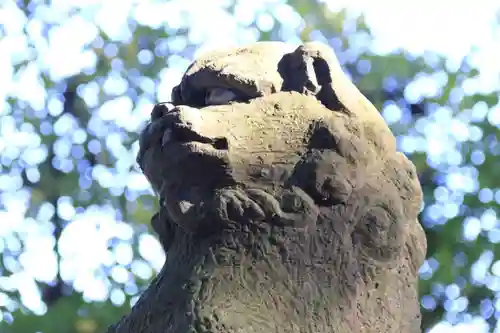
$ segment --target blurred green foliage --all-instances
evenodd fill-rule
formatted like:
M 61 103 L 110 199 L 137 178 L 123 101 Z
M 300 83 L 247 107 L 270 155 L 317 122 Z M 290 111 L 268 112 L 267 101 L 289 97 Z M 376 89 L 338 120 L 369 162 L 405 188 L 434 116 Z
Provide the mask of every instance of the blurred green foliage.
M 127 312 L 161 265 L 164 254 L 150 233 L 150 218 L 157 207 L 149 187 L 135 165 L 136 141 L 153 103 L 168 99 L 169 91 L 193 58 L 202 41 L 221 39 L 221 45 L 234 34 L 240 44 L 256 40 L 319 40 L 333 46 L 345 69 L 360 89 L 381 111 L 397 137 L 399 146 L 416 164 L 425 195 L 421 219 L 428 237 L 428 258 L 421 270 L 420 292 L 422 297 L 423 330 L 427 331 L 439 322 L 454 324 L 479 322 L 494 330 L 500 310 L 500 262 L 499 241 L 500 169 L 498 137 L 500 122 L 499 86 L 490 91 L 469 88 L 483 74 L 465 57 L 457 67 L 435 54 L 413 55 L 403 50 L 379 55 L 371 49 L 372 35 L 362 17 L 345 11 L 331 12 L 324 3 L 307 0 L 272 1 L 253 6 L 246 3 L 217 2 L 218 13 L 211 7 L 171 0 L 163 3 L 150 1 L 115 4 L 28 1 L 0 4 L 0 49 L 7 50 L 0 58 L 0 135 L 0 331 L 6 333 L 99 333 Z M 209 10 L 207 21 L 199 27 L 201 13 Z M 226 29 L 213 22 L 232 19 Z

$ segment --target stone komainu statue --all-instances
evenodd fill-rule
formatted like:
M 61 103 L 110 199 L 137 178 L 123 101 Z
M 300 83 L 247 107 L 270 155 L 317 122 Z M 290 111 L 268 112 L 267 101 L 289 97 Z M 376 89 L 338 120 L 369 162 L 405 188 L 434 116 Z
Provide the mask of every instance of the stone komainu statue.
M 278 42 L 262 42 L 245 47 L 209 53 L 194 62 L 172 94 L 172 103 L 157 104 L 153 109 L 150 122 L 141 135 L 138 163 L 159 196 L 161 209 L 151 221 L 167 254 L 164 267 L 127 316 L 109 329 L 109 333 L 271 333 L 420 332 L 420 314 L 417 289 L 418 269 L 427 253 L 425 236 L 417 218 L 423 197 L 414 165 L 396 149 L 394 137 L 376 109 L 344 75 L 333 52 L 323 44 L 307 43 L 297 48 Z

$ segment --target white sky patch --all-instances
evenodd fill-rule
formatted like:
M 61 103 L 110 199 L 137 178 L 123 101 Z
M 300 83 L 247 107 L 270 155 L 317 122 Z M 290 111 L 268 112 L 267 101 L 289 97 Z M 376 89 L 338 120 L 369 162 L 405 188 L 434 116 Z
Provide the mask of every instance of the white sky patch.
M 496 18 L 500 10 L 500 2 L 493 0 L 463 1 L 435 0 L 411 1 L 389 0 L 323 0 L 333 12 L 345 8 L 364 14 L 365 20 L 374 38 L 373 47 L 375 52 L 382 54 L 401 48 L 413 54 L 421 55 L 425 52 L 435 52 L 447 58 L 450 70 L 456 70 L 463 59 L 467 57 L 468 62 L 481 73 L 475 84 L 477 93 L 490 93 L 498 89 L 500 82 L 500 62 L 498 58 L 500 51 L 500 27 Z
M 154 236 L 147 234 L 142 234 L 139 239 L 139 252 L 143 258 L 149 262 L 154 269 L 158 272 L 160 271 L 163 265 L 165 260 L 165 256 L 160 244 Z
M 498 33 L 498 27 L 494 27 L 495 14 L 500 8 L 500 4 L 495 0 L 461 1 L 450 2 L 446 0 L 426 0 L 415 2 L 392 0 L 325 0 L 331 10 L 338 10 L 346 8 L 363 13 L 372 33 L 376 36 L 380 48 L 389 50 L 393 48 L 403 47 L 411 52 L 420 53 L 426 50 L 436 52 L 450 56 L 465 56 L 472 46 L 483 46 L 491 43 L 493 36 Z
M 457 324 L 458 325 L 453 325 L 447 322 L 443 322 L 439 323 L 432 328 L 429 332 L 430 333 L 485 333 L 489 332 L 489 326 L 487 322 L 483 318 L 479 317 L 476 317 L 469 322 Z

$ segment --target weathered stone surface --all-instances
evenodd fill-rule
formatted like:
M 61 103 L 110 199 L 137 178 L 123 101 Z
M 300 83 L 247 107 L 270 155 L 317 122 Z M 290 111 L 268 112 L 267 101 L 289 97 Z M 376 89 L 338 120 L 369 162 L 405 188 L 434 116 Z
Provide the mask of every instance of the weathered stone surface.
M 394 137 L 375 108 L 343 74 L 333 53 L 323 44 L 307 43 L 295 50 L 281 43 L 274 42 L 211 53 L 194 62 L 173 94 L 171 104 L 158 104 L 152 112 L 151 122 L 141 135 L 138 162 L 160 198 L 161 210 L 153 217 L 152 224 L 167 252 L 164 268 L 127 316 L 108 331 L 118 333 L 157 333 L 218 332 L 222 333 L 315 332 L 420 332 L 420 315 L 417 290 L 417 271 L 425 256 L 426 244 L 424 233 L 417 220 L 421 199 L 421 190 L 413 164 L 395 149 Z

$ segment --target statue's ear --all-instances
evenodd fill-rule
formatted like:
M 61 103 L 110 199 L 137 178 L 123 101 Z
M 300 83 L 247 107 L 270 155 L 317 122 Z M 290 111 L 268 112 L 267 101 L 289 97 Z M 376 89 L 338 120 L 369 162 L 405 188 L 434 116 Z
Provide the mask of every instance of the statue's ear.
M 350 117 L 354 117 L 365 124 L 392 137 L 388 128 L 383 118 L 375 107 L 357 88 L 346 75 L 333 51 L 328 45 L 316 42 L 308 42 L 300 46 L 294 51 L 284 55 L 278 64 L 278 71 L 283 80 L 282 91 L 293 91 L 314 96 L 327 108 L 333 111 L 344 113 Z M 390 143 L 391 149 L 395 148 L 395 143 Z
M 345 75 L 342 71 L 334 54 L 329 48 L 322 44 L 316 43 L 306 43 L 297 48 L 294 52 L 285 54 L 278 64 L 278 71 L 283 79 L 282 91 L 295 91 L 309 95 L 313 95 L 324 105 L 329 109 L 342 112 L 349 113 L 348 109 L 342 102 L 333 87 L 333 79 L 346 79 Z

